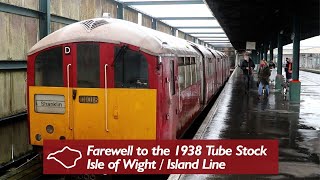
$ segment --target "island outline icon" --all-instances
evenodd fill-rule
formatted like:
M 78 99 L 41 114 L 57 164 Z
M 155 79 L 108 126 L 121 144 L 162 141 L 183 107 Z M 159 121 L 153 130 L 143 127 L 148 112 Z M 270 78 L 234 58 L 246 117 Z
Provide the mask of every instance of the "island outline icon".
M 64 148 L 55 152 L 48 154 L 48 155 L 46 159 L 49 160 L 54 160 L 63 166 L 64 168 L 69 169 L 70 169 L 76 166 L 78 160 L 82 159 L 82 155 L 81 151 L 74 149 L 70 148 L 69 146 L 65 146 Z M 73 165 L 69 166 L 65 165 L 62 161 L 56 158 L 55 155 L 59 153 L 63 153 L 67 148 L 70 151 L 75 152 L 79 154 L 79 157 L 74 160 Z

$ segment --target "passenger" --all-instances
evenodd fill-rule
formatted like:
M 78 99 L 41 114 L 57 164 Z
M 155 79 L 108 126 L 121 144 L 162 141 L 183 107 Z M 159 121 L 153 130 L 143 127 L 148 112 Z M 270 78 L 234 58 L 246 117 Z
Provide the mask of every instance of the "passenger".
M 258 98 L 260 99 L 262 95 L 263 91 L 263 87 L 265 88 L 266 92 L 266 96 L 270 95 L 269 94 L 269 84 L 270 70 L 266 61 L 261 59 L 260 64 L 258 75 L 259 83 L 258 92 L 259 96 Z
M 292 79 L 292 63 L 291 59 L 287 58 L 286 59 L 286 68 L 285 66 L 286 78 L 287 82 L 290 82 Z
M 272 84 L 273 82 L 274 84 L 275 80 L 277 73 L 275 67 L 276 69 L 276 66 L 274 62 L 273 61 L 272 59 L 269 64 L 269 67 L 271 71 L 271 73 L 270 80 Z
M 253 61 L 249 56 L 249 53 L 246 52 L 244 55 L 244 59 L 241 63 L 241 66 L 240 66 L 243 72 L 244 79 L 246 90 L 247 91 L 248 91 L 250 86 L 250 82 L 252 79 L 252 74 L 253 70 L 255 67 L 255 65 Z
M 270 60 L 269 67 L 271 69 L 275 69 L 275 67 L 276 67 L 274 62 L 272 61 L 274 60 Z

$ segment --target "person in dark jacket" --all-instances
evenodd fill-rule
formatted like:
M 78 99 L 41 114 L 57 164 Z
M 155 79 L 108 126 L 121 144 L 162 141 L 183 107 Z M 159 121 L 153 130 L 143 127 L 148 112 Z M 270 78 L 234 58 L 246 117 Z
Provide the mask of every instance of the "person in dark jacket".
M 287 82 L 291 81 L 292 77 L 292 63 L 291 59 L 287 58 L 286 59 L 286 65 L 285 69 Z
M 266 61 L 265 60 L 261 60 L 260 63 L 259 71 L 258 73 L 259 85 L 258 89 L 259 99 L 262 95 L 263 87 L 264 86 L 266 90 L 267 96 L 269 95 L 269 81 L 270 73 L 270 69 Z
M 276 66 L 274 62 L 272 61 L 274 60 L 270 60 L 269 67 L 271 69 L 275 69 Z
M 241 64 L 241 66 L 240 66 L 243 72 L 244 82 L 245 82 L 246 90 L 250 89 L 249 88 L 249 84 L 252 78 L 251 78 L 253 70 L 255 67 L 255 65 L 253 61 L 249 56 L 249 53 L 246 52 L 244 55 L 244 59 Z

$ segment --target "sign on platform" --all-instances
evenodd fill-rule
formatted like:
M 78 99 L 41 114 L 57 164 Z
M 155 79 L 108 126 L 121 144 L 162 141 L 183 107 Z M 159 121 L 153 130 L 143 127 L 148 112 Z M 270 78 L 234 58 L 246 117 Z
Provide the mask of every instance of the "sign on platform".
M 251 42 L 247 41 L 246 44 L 246 49 L 249 50 L 255 50 L 256 48 L 255 49 L 256 45 L 256 42 Z

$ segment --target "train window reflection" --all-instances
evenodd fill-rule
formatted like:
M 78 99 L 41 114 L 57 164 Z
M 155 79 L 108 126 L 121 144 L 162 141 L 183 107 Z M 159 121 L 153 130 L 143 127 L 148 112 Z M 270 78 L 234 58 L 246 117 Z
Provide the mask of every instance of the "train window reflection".
M 196 68 L 195 57 L 191 57 L 191 64 L 192 78 L 192 84 L 195 84 L 197 81 L 197 73 L 195 72 L 197 72 Z
M 63 82 L 63 64 L 62 47 L 55 47 L 57 48 L 50 49 L 46 51 L 41 52 L 36 58 L 35 63 L 35 85 L 38 86 L 52 86 L 61 87 L 64 85 Z
M 186 69 L 186 87 L 189 87 L 191 84 L 191 77 L 192 79 L 191 75 L 192 77 L 191 71 L 191 67 L 190 63 L 191 65 L 190 57 L 186 57 L 185 59 Z
M 115 60 L 114 64 L 115 82 L 115 87 L 118 88 L 149 88 L 148 71 L 148 64 L 146 59 L 143 54 L 142 54 L 138 52 L 127 49 L 120 51 L 120 50 L 124 48 L 116 47 L 115 52 Z
M 178 60 L 178 67 L 179 79 L 178 77 L 179 81 L 179 86 L 180 90 L 186 89 L 185 88 L 185 68 L 184 61 L 184 57 L 179 57 Z
M 86 43 L 82 44 L 78 44 L 77 49 L 77 86 L 79 87 L 96 88 L 100 87 L 100 55 L 99 44 L 91 43 Z

